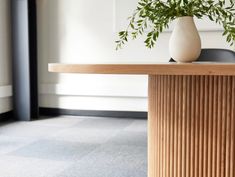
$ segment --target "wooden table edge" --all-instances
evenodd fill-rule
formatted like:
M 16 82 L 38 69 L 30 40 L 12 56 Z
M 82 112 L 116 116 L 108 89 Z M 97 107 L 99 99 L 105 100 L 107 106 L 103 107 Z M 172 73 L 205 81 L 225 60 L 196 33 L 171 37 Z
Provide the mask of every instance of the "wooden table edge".
M 170 63 L 148 64 L 69 64 L 49 63 L 48 66 L 48 71 L 58 73 L 69 73 L 92 74 L 119 74 L 142 75 L 225 75 L 230 76 L 235 75 L 235 64 L 233 63 L 188 63 L 184 64 Z

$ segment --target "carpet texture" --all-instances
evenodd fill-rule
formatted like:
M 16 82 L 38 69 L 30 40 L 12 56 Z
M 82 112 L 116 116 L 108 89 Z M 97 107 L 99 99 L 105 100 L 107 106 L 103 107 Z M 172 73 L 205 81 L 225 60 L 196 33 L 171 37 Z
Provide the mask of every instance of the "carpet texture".
M 62 117 L 46 118 L 30 122 L 12 122 L 0 124 L 0 177 L 147 177 L 147 120 L 89 117 L 80 117 L 64 116 Z

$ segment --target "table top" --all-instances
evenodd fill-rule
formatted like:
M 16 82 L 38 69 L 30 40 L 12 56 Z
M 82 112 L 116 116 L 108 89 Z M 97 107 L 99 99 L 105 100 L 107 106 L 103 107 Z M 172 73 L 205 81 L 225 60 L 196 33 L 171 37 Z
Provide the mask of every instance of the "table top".
M 116 74 L 151 75 L 220 75 L 235 76 L 235 63 L 222 63 L 204 62 L 202 63 L 197 62 L 193 63 L 168 63 L 146 64 L 70 64 L 52 63 L 48 65 L 49 72 L 62 73 L 71 73 L 92 74 Z

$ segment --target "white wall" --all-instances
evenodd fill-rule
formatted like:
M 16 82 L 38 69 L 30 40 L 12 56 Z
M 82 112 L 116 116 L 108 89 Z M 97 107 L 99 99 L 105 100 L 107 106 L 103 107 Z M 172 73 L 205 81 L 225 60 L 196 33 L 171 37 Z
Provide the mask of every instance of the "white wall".
M 12 85 L 11 78 L 11 63 L 10 58 L 11 60 L 10 51 L 10 21 L 9 4 L 10 0 L 0 0 L 0 113 L 8 112 L 8 111 L 12 110 L 12 88 L 11 83 Z
M 115 10 L 115 4 L 117 0 L 38 0 L 38 6 L 39 36 L 39 64 L 40 86 L 40 107 L 56 107 L 69 109 L 98 110 L 116 110 L 147 111 L 147 76 L 88 75 L 64 74 L 58 74 L 48 73 L 47 68 L 47 64 L 52 62 L 69 63 L 154 63 L 162 61 L 166 61 L 169 59 L 168 44 L 170 33 L 162 33 L 155 48 L 151 50 L 145 48 L 143 42 L 143 38 L 128 43 L 123 50 L 115 51 L 115 44 L 114 42 L 117 38 L 117 33 L 114 28 L 116 19 Z M 224 38 L 221 37 L 222 32 L 201 32 L 202 44 L 203 47 L 213 48 L 217 47 L 222 48 L 228 48 Z

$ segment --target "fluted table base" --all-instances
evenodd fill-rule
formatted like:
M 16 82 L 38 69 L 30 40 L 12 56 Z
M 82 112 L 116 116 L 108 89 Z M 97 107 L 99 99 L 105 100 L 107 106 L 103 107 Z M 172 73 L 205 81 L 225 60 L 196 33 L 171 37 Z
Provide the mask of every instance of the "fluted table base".
M 148 177 L 235 177 L 235 86 L 235 76 L 171 76 L 149 75 L 149 105 L 148 136 L 148 162 L 149 168 L 148 173 Z

